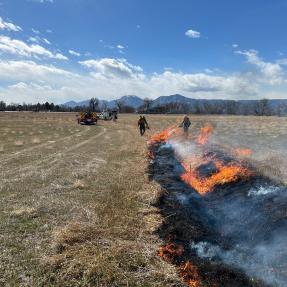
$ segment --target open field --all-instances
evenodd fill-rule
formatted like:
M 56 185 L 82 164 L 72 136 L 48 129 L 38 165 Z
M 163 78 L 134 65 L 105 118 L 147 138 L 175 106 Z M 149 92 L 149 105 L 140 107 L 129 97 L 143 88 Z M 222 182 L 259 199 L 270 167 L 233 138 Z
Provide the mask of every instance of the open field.
M 159 258 L 155 253 L 162 243 L 157 233 L 157 229 L 163 220 L 155 205 L 161 189 L 157 183 L 148 181 L 146 170 L 148 163 L 146 156 L 146 143 L 150 135 L 172 124 L 180 122 L 182 116 L 146 116 L 151 128 L 143 138 L 138 135 L 136 115 L 121 115 L 117 123 L 100 121 L 97 126 L 79 126 L 76 122 L 75 114 L 45 113 L 0 113 L 0 171 L 1 209 L 0 218 L 1 232 L 0 285 L 7 286 L 184 286 L 173 267 Z M 252 149 L 250 159 L 259 170 L 285 183 L 287 178 L 286 159 L 287 119 L 272 117 L 192 116 L 192 134 L 197 132 L 207 121 L 214 126 L 214 133 L 211 140 L 227 148 Z

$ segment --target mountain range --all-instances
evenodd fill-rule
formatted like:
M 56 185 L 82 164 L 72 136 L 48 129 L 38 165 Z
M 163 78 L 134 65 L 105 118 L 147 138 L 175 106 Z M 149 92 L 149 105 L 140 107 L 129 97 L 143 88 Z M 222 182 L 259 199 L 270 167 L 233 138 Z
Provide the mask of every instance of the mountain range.
M 252 114 L 249 109 L 256 109 L 256 105 L 258 106 L 261 100 L 237 100 L 237 101 L 217 99 L 197 99 L 189 98 L 178 94 L 167 96 L 161 96 L 153 100 L 150 105 L 151 110 L 155 110 L 161 111 L 158 109 L 165 106 L 169 106 L 174 111 L 181 111 L 184 109 L 188 112 L 192 112 L 205 111 L 208 109 L 216 111 L 212 113 L 217 113 L 216 110 L 221 111 L 218 113 L 226 113 L 226 109 L 234 109 L 236 110 L 230 113 L 241 114 Z M 136 110 L 140 108 L 144 104 L 144 100 L 138 96 L 132 95 L 128 95 L 122 97 L 117 100 L 113 100 L 109 101 L 105 100 L 99 100 L 99 108 L 102 109 L 108 108 L 111 109 L 117 107 L 117 102 L 121 102 L 122 105 L 126 106 L 130 106 Z M 268 102 L 268 108 L 272 114 L 276 114 L 280 113 L 287 114 L 287 99 L 269 99 Z M 90 100 L 80 101 L 81 102 L 69 101 L 62 105 L 70 108 L 74 108 L 78 106 L 84 107 L 89 105 Z M 236 103 L 236 109 L 234 106 Z
M 121 102 L 122 104 L 123 105 L 133 107 L 134 109 L 138 109 L 139 107 L 143 105 L 144 101 L 139 97 L 132 95 L 127 95 L 129 96 L 124 96 L 122 97 L 117 100 L 113 100 L 109 101 L 105 100 L 99 100 L 99 107 L 100 109 L 109 108 L 109 109 L 116 108 L 117 106 L 117 101 Z M 63 106 L 74 108 L 78 106 L 82 107 L 89 106 L 89 104 L 90 100 L 86 100 L 78 102 L 72 101 L 71 101 L 64 103 Z

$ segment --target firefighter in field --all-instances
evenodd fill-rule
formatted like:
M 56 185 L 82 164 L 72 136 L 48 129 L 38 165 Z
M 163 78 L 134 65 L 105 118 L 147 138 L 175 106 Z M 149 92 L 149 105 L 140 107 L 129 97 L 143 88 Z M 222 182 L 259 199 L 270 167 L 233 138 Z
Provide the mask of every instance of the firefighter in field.
M 81 118 L 80 114 L 77 114 L 76 117 L 77 123 L 80 124 L 80 120 Z
M 189 128 L 191 124 L 191 122 L 188 116 L 186 115 L 183 120 L 183 121 L 179 127 L 182 127 L 184 132 L 185 137 L 188 137 L 188 134 Z
M 117 111 L 118 110 L 113 110 L 112 113 L 112 118 L 113 122 L 116 122 L 118 118 Z
M 142 136 L 143 136 L 146 130 L 146 128 L 149 129 L 149 128 L 146 118 L 144 116 L 140 116 L 139 120 L 138 121 L 138 125 L 141 137 Z

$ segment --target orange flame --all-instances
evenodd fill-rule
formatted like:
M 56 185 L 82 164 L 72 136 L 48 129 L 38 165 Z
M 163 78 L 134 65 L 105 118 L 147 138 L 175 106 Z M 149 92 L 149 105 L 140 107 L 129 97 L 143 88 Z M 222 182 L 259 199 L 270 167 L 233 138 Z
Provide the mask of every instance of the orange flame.
M 237 148 L 239 149 L 235 149 L 235 154 L 238 156 L 250 156 L 252 154 L 252 150 L 248 149 L 241 149 Z
M 197 192 L 203 195 L 209 192 L 213 191 L 214 187 L 220 185 L 224 185 L 224 184 L 238 181 L 240 179 L 244 179 L 250 177 L 252 174 L 250 170 L 246 167 L 242 166 L 238 163 L 234 163 L 226 165 L 219 161 L 220 160 L 215 160 L 214 163 L 217 171 L 208 177 L 201 177 L 195 169 L 196 168 L 191 168 L 190 164 L 186 163 L 182 163 L 185 170 L 185 173 L 181 175 L 182 180 L 183 180 L 188 184 L 194 188 Z
M 178 260 L 183 254 L 184 253 L 184 249 L 183 245 L 172 243 L 174 242 L 170 242 L 165 245 L 166 246 L 161 246 L 158 251 L 158 255 L 163 258 L 166 262 L 172 263 L 178 266 L 179 272 L 179 274 L 188 285 L 188 286 L 195 287 L 199 287 L 201 286 L 200 281 L 200 276 L 199 276 L 197 267 L 193 265 L 190 261 L 184 261 L 181 263 L 177 263 L 181 261 L 182 260 Z
M 159 142 L 165 142 L 173 135 L 178 132 L 178 128 L 176 126 L 172 126 L 167 128 L 161 132 L 158 133 L 152 136 L 149 141 L 148 144 L 153 144 Z
M 161 246 L 158 251 L 158 255 L 164 259 L 165 261 L 170 262 L 172 263 L 174 260 L 176 256 L 180 256 L 182 255 L 184 251 L 184 247 L 181 245 L 176 245 L 175 243 L 169 242 L 171 243 L 167 243 L 165 246 Z
M 150 159 L 154 159 L 155 157 L 154 153 L 152 151 L 148 151 L 150 152 L 147 152 L 147 157 Z
M 195 266 L 189 261 L 186 262 L 180 265 L 180 275 L 188 285 L 189 286 L 193 287 L 197 287 L 201 286 L 200 282 L 200 278 L 198 272 L 198 268 Z
M 201 128 L 201 131 L 197 139 L 197 143 L 203 145 L 205 145 L 208 141 L 212 133 L 213 129 L 213 128 L 210 124 L 206 124 L 205 126 Z

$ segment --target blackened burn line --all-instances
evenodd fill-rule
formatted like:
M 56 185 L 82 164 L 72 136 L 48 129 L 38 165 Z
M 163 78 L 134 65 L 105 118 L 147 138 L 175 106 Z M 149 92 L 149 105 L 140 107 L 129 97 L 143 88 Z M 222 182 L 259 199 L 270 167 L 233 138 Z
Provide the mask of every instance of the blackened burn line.
M 148 171 L 150 179 L 159 183 L 163 189 L 156 205 L 160 211 L 164 220 L 157 232 L 164 242 L 158 251 L 158 255 L 164 260 L 176 266 L 180 277 L 186 285 L 195 287 L 208 286 L 230 286 L 234 287 L 263 286 L 287 286 L 287 253 L 285 245 L 287 241 L 287 223 L 286 218 L 287 202 L 286 187 L 258 174 L 250 164 L 235 157 L 237 151 L 229 155 L 222 151 L 217 147 L 207 144 L 212 130 L 208 124 L 208 129 L 204 127 L 197 139 L 191 142 L 180 138 L 180 132 L 173 126 L 151 138 L 148 145 L 149 166 Z M 191 179 L 186 179 L 189 174 L 193 175 Z M 260 195 L 262 188 L 267 192 Z M 203 135 L 204 131 L 208 131 L 208 136 Z M 181 148 L 190 152 L 181 152 Z

